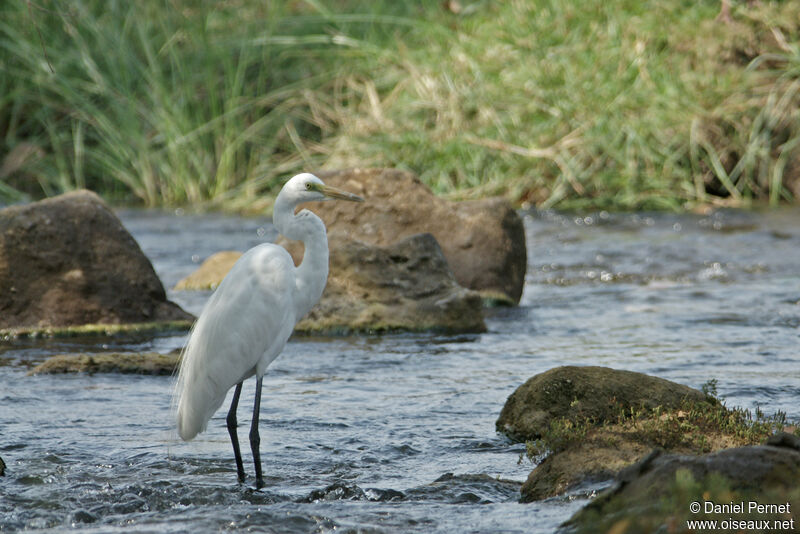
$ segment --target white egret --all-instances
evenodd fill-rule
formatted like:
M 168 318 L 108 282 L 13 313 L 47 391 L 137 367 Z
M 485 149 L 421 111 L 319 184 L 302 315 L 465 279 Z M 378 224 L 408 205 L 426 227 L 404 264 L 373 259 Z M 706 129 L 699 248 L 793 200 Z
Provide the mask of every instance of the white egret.
M 237 433 L 236 412 L 243 381 L 252 376 L 256 377 L 255 401 L 249 438 L 255 465 L 256 487 L 263 487 L 259 446 L 260 442 L 258 427 L 262 380 L 268 366 L 282 351 L 296 324 L 320 298 L 326 283 L 328 272 L 328 246 L 325 225 L 319 217 L 305 209 L 295 214 L 296 205 L 304 202 L 328 199 L 338 199 L 363 202 L 361 197 L 326 185 L 313 174 L 304 173 L 293 177 L 284 185 L 274 204 L 273 221 L 279 232 L 290 239 L 303 241 L 305 248 L 304 259 L 297 268 L 285 248 L 272 244 L 261 244 L 247 251 L 235 264 L 210 298 L 193 327 L 182 357 L 176 389 L 177 407 L 176 420 L 179 437 L 188 441 L 204 430 L 209 420 L 222 404 L 230 388 L 236 386 L 227 418 L 227 426 L 233 446 L 239 482 L 243 482 L 245 477 Z

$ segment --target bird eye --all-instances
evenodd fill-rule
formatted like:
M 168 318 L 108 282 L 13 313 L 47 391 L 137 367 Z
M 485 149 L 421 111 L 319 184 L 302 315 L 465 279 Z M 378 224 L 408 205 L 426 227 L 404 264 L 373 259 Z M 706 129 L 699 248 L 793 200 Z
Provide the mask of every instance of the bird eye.
M 311 183 L 307 183 L 306 185 L 306 189 L 309 190 L 311 190 L 312 186 Z

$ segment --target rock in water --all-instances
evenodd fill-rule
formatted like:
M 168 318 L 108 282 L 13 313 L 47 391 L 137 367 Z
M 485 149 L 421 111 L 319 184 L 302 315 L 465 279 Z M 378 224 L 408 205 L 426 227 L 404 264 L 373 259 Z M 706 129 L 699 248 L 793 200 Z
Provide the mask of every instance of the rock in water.
M 10 331 L 17 329 L 43 329 L 77 325 L 138 323 L 189 322 L 194 318 L 175 304 L 167 300 L 165 291 L 151 264 L 134 239 L 108 207 L 96 194 L 88 191 L 77 191 L 23 206 L 13 206 L 0 210 L 0 329 Z
M 796 510 L 800 509 L 800 438 L 784 433 L 772 437 L 763 445 L 732 448 L 701 456 L 686 456 L 655 451 L 639 462 L 620 472 L 614 485 L 589 503 L 562 526 L 566 532 L 582 533 L 607 532 L 630 533 L 661 532 L 694 532 L 687 525 L 687 521 L 716 521 L 721 531 L 732 532 L 783 530 L 796 532 L 799 527 Z
M 238 251 L 221 251 L 212 255 L 202 262 L 199 268 L 186 277 L 180 280 L 175 286 L 174 290 L 204 290 L 215 289 L 224 278 L 235 263 L 243 254 Z
M 327 285 L 320 301 L 295 328 L 302 332 L 341 332 L 345 331 L 438 330 L 450 332 L 482 332 L 486 329 L 483 321 L 481 299 L 478 293 L 461 287 L 455 280 L 437 242 L 431 234 L 423 234 L 412 236 L 386 247 L 365 244 L 351 239 L 339 231 L 329 235 L 332 252 L 330 258 L 331 266 Z
M 596 366 L 562 366 L 547 371 L 529 379 L 509 396 L 496 423 L 497 430 L 521 441 L 540 438 L 549 428 L 551 421 L 557 418 L 566 418 L 575 423 L 589 418 L 597 424 L 616 418 L 622 410 L 645 408 L 677 408 L 686 400 L 700 402 L 711 401 L 705 394 L 695 389 L 660 378 L 635 372 Z
M 164 354 L 153 352 L 138 353 L 124 352 L 112 352 L 65 354 L 52 356 L 29 371 L 27 375 L 78 373 L 87 373 L 91 374 L 100 373 L 136 374 L 159 375 L 174 375 L 181 356 L 177 350 L 170 353 Z
M 344 203 L 320 202 L 309 205 L 310 209 L 321 217 L 330 231 L 344 231 L 352 238 L 371 245 L 386 246 L 411 235 L 430 232 L 438 241 L 457 282 L 464 287 L 480 292 L 484 299 L 512 305 L 519 303 L 522 292 L 527 264 L 527 256 L 523 222 L 508 202 L 499 198 L 460 202 L 453 202 L 436 197 L 417 177 L 405 171 L 390 169 L 355 169 L 317 174 L 320 178 L 331 185 L 348 188 L 368 200 L 355 208 Z M 302 243 L 297 242 L 289 244 L 281 243 L 289 249 L 298 264 L 302 257 Z
M 351 239 L 342 232 L 333 231 L 329 236 L 330 258 L 330 273 L 321 299 L 304 319 L 297 324 L 295 330 L 303 333 L 408 330 L 414 331 L 435 330 L 451 332 L 482 332 L 486 329 L 482 315 L 481 297 L 478 293 L 461 287 L 455 280 L 436 240 L 429 233 L 412 236 L 386 247 L 370 245 Z M 193 273 L 179 282 L 175 289 L 206 289 L 218 286 L 241 253 L 225 251 L 211 256 Z
M 599 367 L 568 367 L 556 368 L 531 378 L 510 396 L 497 422 L 497 429 L 517 439 L 526 439 L 529 456 L 543 456 L 521 488 L 521 502 L 529 502 L 544 499 L 570 491 L 584 491 L 587 483 L 592 485 L 612 479 L 621 470 L 643 459 L 655 448 L 683 455 L 696 455 L 744 445 L 755 444 L 786 427 L 781 417 L 751 419 L 746 411 L 726 407 L 713 397 L 683 385 L 640 373 Z M 634 528 L 629 532 L 645 532 Z

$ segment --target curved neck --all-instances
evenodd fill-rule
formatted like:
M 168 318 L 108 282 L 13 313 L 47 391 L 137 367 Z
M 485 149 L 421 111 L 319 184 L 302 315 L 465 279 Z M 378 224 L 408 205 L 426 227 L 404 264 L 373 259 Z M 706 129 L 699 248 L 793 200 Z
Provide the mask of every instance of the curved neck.
M 297 268 L 295 274 L 295 306 L 296 314 L 295 321 L 299 321 L 302 317 L 306 315 L 321 296 L 327 280 L 328 272 L 328 244 L 325 226 L 321 219 L 313 213 L 304 209 L 295 215 L 296 204 L 288 202 L 286 198 L 279 194 L 274 206 L 273 215 L 273 222 L 279 232 L 287 238 L 303 242 L 305 250 L 302 262 Z

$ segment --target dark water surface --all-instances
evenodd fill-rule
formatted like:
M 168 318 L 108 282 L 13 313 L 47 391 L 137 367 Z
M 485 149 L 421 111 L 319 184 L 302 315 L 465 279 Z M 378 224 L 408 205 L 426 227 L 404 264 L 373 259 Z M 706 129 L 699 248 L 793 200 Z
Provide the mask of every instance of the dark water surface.
M 208 431 L 188 444 L 175 439 L 170 417 L 171 377 L 110 375 L 26 376 L 27 369 L 58 352 L 127 349 L 167 351 L 182 345 L 185 337 L 24 340 L 0 340 L 0 454 L 7 463 L 7 476 L 0 478 L 0 531 L 163 532 L 209 532 L 239 530 L 258 532 L 551 532 L 586 502 L 585 493 L 527 505 L 518 504 L 519 487 L 534 465 L 519 458 L 524 448 L 495 433 L 493 424 L 508 395 L 530 376 L 561 364 L 600 365 L 645 372 L 696 387 L 713 378 L 728 405 L 786 411 L 791 419 L 800 419 L 800 209 L 771 212 L 720 212 L 710 216 L 650 214 L 572 216 L 550 213 L 526 214 L 529 266 L 522 306 L 489 312 L 488 333 L 480 335 L 401 335 L 293 339 L 265 376 L 261 418 L 262 453 L 267 486 L 262 492 L 238 485 L 222 409 L 211 421 Z M 185 216 L 141 211 L 120 214 L 169 288 L 215 250 L 246 248 L 275 236 L 269 221 L 218 216 Z M 246 383 L 239 413 L 246 472 L 254 473 L 246 438 L 254 386 Z M 198 314 L 208 293 L 170 293 L 171 298 Z

